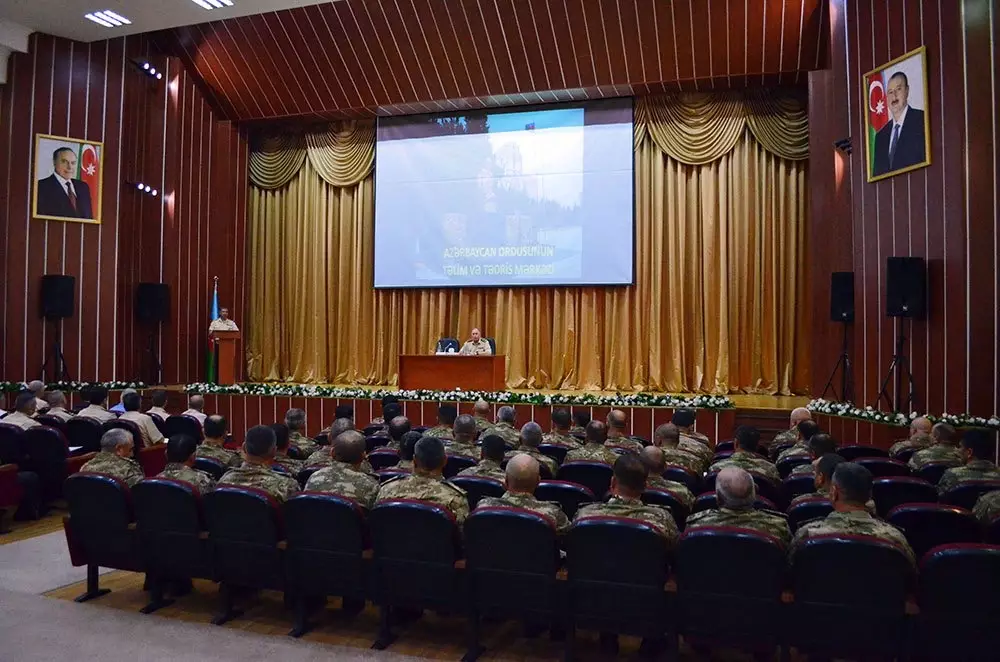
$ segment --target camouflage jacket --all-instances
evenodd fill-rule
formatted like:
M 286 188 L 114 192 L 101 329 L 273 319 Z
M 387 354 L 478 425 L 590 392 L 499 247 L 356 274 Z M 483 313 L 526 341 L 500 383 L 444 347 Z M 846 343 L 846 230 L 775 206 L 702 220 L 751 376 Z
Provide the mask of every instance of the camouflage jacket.
M 695 443 L 698 443 L 710 450 L 710 439 L 704 434 L 692 430 L 690 431 L 684 431 L 680 432 L 681 439 L 687 439 Z
M 546 466 L 550 473 L 550 477 L 554 478 L 558 472 L 559 464 L 555 459 L 541 453 L 537 448 L 526 446 L 521 446 L 514 450 L 507 451 L 505 455 L 505 459 L 509 460 L 515 456 L 521 454 L 525 454 L 530 456 L 537 460 L 540 464 Z
M 475 416 L 475 421 L 477 429 L 480 433 L 492 427 L 493 423 L 486 419 L 478 416 Z
M 685 484 L 678 482 L 666 479 L 661 476 L 650 473 L 647 479 L 646 486 L 647 489 L 665 490 L 670 492 L 676 496 L 689 510 L 693 507 L 695 498 L 691 491 Z
M 895 458 L 901 453 L 909 449 L 920 450 L 930 447 L 934 443 L 933 439 L 930 435 L 923 433 L 919 433 L 907 439 L 896 442 L 890 447 L 889 452 L 890 457 Z
M 569 520 L 557 502 L 540 501 L 530 494 L 505 492 L 501 498 L 489 497 L 484 497 L 477 503 L 477 509 L 482 508 L 511 506 L 526 509 L 540 514 L 552 520 L 556 528 L 557 535 L 563 535 L 568 529 L 570 525 Z
M 377 498 L 377 503 L 399 499 L 411 499 L 431 502 L 441 506 L 451 512 L 459 526 L 462 526 L 469 513 L 469 507 L 466 492 L 457 486 L 442 479 L 413 474 L 399 477 L 388 480 L 380 486 Z
M 806 442 L 799 442 L 791 447 L 783 451 L 779 454 L 775 463 L 780 462 L 788 458 L 792 457 L 811 456 L 811 450 Z
M 752 453 L 738 450 L 729 457 L 713 464 L 709 467 L 709 472 L 716 472 L 728 467 L 739 467 L 749 472 L 761 475 L 776 483 L 780 483 L 781 479 L 777 469 L 774 464 L 763 458 Z
M 945 471 L 938 484 L 938 491 L 942 494 L 966 482 L 978 480 L 1000 480 L 1000 471 L 992 461 L 975 459 L 962 466 L 950 468 Z
M 458 473 L 458 476 L 462 476 L 483 477 L 495 479 L 502 482 L 505 481 L 505 473 L 501 468 L 499 463 L 490 459 L 483 459 L 474 466 L 463 470 Z
M 551 431 L 543 436 L 542 444 L 557 446 L 570 449 L 580 448 L 582 444 L 579 440 L 568 434 L 562 434 L 556 431 Z
M 745 509 L 734 509 L 723 507 L 723 508 L 704 510 L 690 515 L 687 520 L 686 530 L 701 526 L 724 526 L 756 530 L 773 536 L 779 540 L 786 546 L 791 539 L 791 533 L 786 518 L 778 513 L 751 508 Z
M 575 425 L 570 428 L 569 435 L 585 435 L 585 428 L 581 426 Z
M 305 491 L 316 491 L 330 493 L 353 500 L 368 509 L 373 507 L 379 491 L 379 480 L 373 476 L 364 473 L 345 463 L 334 461 L 331 465 L 320 469 L 311 475 L 305 486 Z
M 506 445 L 510 448 L 516 448 L 520 443 L 520 437 L 518 431 L 510 424 L 505 422 L 501 422 L 494 425 L 481 434 L 480 439 L 492 434 L 499 436 L 504 440 Z
M 423 433 L 424 436 L 435 437 L 442 440 L 454 440 L 453 428 L 450 426 L 439 424 L 429 429 Z
M 297 431 L 291 431 L 289 434 L 289 444 L 296 447 L 299 452 L 303 457 L 307 457 L 320 448 L 320 445 L 314 440 L 303 435 Z
M 769 456 L 773 461 L 777 459 L 777 448 L 782 445 L 789 444 L 794 444 L 798 443 L 798 434 L 797 427 L 793 426 L 789 430 L 777 433 L 768 445 Z
M 323 447 L 321 446 L 305 460 L 303 467 L 319 467 L 330 466 L 334 461 L 331 453 L 333 447 Z M 369 462 L 366 458 L 360 465 L 360 471 L 367 474 L 373 474 L 374 470 Z
M 830 496 L 829 489 L 825 486 L 818 489 L 815 492 L 799 495 L 792 499 L 789 505 L 789 509 L 810 498 L 821 497 L 830 501 Z M 868 512 L 874 516 L 876 513 L 876 505 L 874 501 L 870 499 L 865 503 L 865 507 Z
M 211 445 L 204 442 L 197 446 L 196 457 L 203 457 L 213 459 L 218 461 L 228 468 L 233 468 L 241 466 L 243 462 L 240 452 L 231 451 L 221 446 Z
M 911 457 L 908 464 L 911 470 L 918 471 L 925 465 L 931 462 L 945 462 L 950 464 L 950 466 L 959 467 L 965 463 L 964 459 L 959 450 L 956 446 L 938 443 L 916 452 Z
M 704 459 L 675 447 L 660 446 L 664 455 L 666 464 L 680 466 L 695 474 L 701 474 L 705 468 Z
M 466 442 L 451 440 L 445 443 L 445 449 L 447 454 L 476 459 L 480 458 L 480 450 L 474 445 Z
M 668 509 L 658 506 L 644 504 L 638 499 L 632 499 L 615 495 L 611 497 L 607 502 L 584 505 L 577 511 L 574 522 L 590 517 L 601 516 L 627 518 L 640 520 L 650 524 L 667 539 L 670 549 L 675 546 L 679 537 L 678 529 L 671 513 Z
M 804 543 L 810 536 L 816 536 L 832 534 L 841 534 L 864 535 L 879 538 L 894 544 L 900 548 L 914 567 L 916 563 L 913 551 L 904 535 L 900 530 L 884 521 L 874 517 L 868 512 L 859 511 L 839 512 L 835 511 L 823 519 L 806 523 L 799 527 L 793 539 L 789 554 L 791 559 L 800 545 Z
M 101 451 L 95 457 L 84 464 L 80 469 L 80 473 L 99 473 L 111 475 L 122 480 L 131 488 L 144 478 L 144 473 L 141 465 L 133 459 L 121 457 L 114 453 Z
M 1000 516 L 1000 490 L 995 490 L 984 494 L 978 498 L 973 510 L 977 518 L 984 524 L 990 524 L 996 517 Z
M 810 475 L 815 476 L 815 468 L 814 463 L 810 462 L 793 467 L 789 475 L 792 476 L 797 476 Z
M 679 441 L 677 448 L 699 459 L 701 463 L 702 470 L 710 464 L 714 455 L 711 449 L 701 442 L 686 438 L 682 436 Z
M 280 503 L 285 501 L 300 491 L 299 484 L 294 478 L 280 474 L 266 467 L 245 462 L 241 467 L 228 470 L 218 481 L 218 486 L 231 485 L 258 488 L 270 494 Z
M 633 452 L 638 453 L 642 452 L 643 447 L 642 443 L 628 436 L 612 437 L 609 436 L 604 444 L 609 447 L 617 447 L 624 448 Z
M 579 448 L 573 449 L 567 452 L 564 462 L 579 461 L 598 461 L 613 466 L 618 458 L 618 455 L 602 444 L 588 443 Z
M 188 466 L 182 463 L 168 463 L 158 477 L 184 481 L 190 483 L 197 489 L 200 494 L 205 494 L 214 489 L 215 485 L 214 479 L 206 473 Z
M 293 477 L 299 473 L 305 465 L 304 461 L 293 459 L 284 454 L 280 455 L 276 454 L 272 463 L 284 466 Z

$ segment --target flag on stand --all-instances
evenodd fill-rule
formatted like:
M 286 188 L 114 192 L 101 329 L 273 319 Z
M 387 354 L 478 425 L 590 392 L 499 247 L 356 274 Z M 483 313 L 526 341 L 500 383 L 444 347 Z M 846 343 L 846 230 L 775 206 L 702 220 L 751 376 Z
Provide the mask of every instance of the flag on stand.
M 889 118 L 883 73 L 878 73 L 870 77 L 868 81 L 868 110 L 869 114 L 868 147 L 868 158 L 874 161 L 875 147 L 875 135 L 889 122 Z
M 216 383 L 216 369 L 215 360 L 216 354 L 214 341 L 210 335 L 206 365 L 206 382 L 212 384 Z M 210 313 L 210 324 L 219 318 L 218 292 L 218 279 L 216 278 L 214 283 Z

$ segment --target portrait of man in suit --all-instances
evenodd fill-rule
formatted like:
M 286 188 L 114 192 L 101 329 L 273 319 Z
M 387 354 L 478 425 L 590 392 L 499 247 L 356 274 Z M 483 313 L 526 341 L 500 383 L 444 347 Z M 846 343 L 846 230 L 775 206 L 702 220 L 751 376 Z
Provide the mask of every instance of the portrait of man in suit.
M 866 85 L 868 96 L 868 150 L 869 182 L 929 164 L 928 143 L 928 124 L 925 109 L 921 107 L 926 99 L 925 80 L 923 75 L 924 57 L 923 48 L 866 75 Z
M 90 143 L 82 143 L 78 145 L 67 145 L 68 139 L 38 138 L 38 151 L 36 164 L 35 217 L 58 220 L 65 219 L 99 223 L 99 200 L 94 193 L 100 182 L 100 146 Z

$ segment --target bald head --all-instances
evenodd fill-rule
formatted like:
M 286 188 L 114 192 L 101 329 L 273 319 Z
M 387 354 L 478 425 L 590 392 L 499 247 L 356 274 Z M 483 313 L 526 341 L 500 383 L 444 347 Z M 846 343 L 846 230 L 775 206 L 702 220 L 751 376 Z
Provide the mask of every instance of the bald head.
M 489 403 L 482 399 L 479 399 L 474 406 L 474 415 L 483 418 L 488 418 L 491 413 L 491 409 Z
M 933 426 L 932 420 L 924 416 L 920 416 L 913 420 L 910 425 L 910 432 L 912 437 L 918 434 L 931 434 Z
M 753 507 L 756 495 L 754 482 L 750 474 L 743 469 L 736 467 L 728 467 L 721 470 L 716 478 L 716 494 L 718 506 L 736 510 L 747 510 Z
M 813 419 L 812 418 L 811 412 L 807 409 L 803 407 L 792 409 L 790 416 L 790 423 L 791 427 L 796 427 L 800 422 Z
M 38 380 L 34 380 L 29 382 L 27 386 L 28 390 L 37 397 L 41 397 L 41 394 L 45 387 L 44 382 Z
M 586 443 L 591 444 L 603 444 L 607 439 L 607 427 L 602 421 L 592 420 L 586 426 L 585 431 Z
M 957 430 L 950 424 L 941 422 L 936 424 L 932 428 L 932 437 L 937 443 L 951 445 L 956 445 Z
M 329 436 L 330 439 L 334 439 L 343 433 L 350 430 L 354 430 L 354 421 L 350 418 L 337 418 L 332 424 L 330 429 Z
M 677 426 L 672 423 L 666 423 L 657 427 L 654 433 L 654 445 L 667 448 L 675 448 L 679 445 L 680 432 Z
M 541 443 L 543 436 L 543 430 L 536 422 L 528 422 L 521 428 L 520 435 L 521 443 L 526 446 L 537 448 Z
M 189 399 L 189 407 L 194 410 L 200 412 L 204 409 L 204 397 L 200 395 L 192 395 Z
M 526 454 L 517 454 L 509 461 L 506 468 L 506 488 L 508 492 L 532 494 L 540 482 L 540 466 L 537 460 Z
M 472 415 L 463 414 L 456 417 L 453 427 L 453 433 L 456 441 L 467 442 L 472 442 L 475 438 L 478 432 L 475 419 Z
M 640 456 L 650 475 L 662 475 L 666 467 L 665 455 L 660 447 L 653 446 L 647 446 L 641 451 Z
M 349 430 L 340 434 L 334 438 L 333 445 L 334 455 L 337 461 L 352 465 L 357 465 L 361 463 L 364 458 L 366 443 L 365 437 L 359 432 L 353 430 Z
M 607 423 L 609 430 L 624 431 L 627 425 L 627 416 L 623 411 L 615 409 L 610 412 L 607 418 Z

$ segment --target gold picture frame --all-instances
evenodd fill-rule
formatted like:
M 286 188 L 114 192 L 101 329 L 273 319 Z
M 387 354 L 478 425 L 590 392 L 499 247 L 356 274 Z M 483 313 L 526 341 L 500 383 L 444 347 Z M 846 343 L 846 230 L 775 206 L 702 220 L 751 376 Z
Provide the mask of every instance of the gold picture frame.
M 104 142 L 44 134 L 36 134 L 35 142 L 33 177 L 32 214 L 34 219 L 100 224 L 102 220 L 103 170 Z
M 931 165 L 930 126 L 926 47 L 921 46 L 864 74 L 861 83 L 861 106 L 864 118 L 866 167 L 867 182 L 874 182 Z

